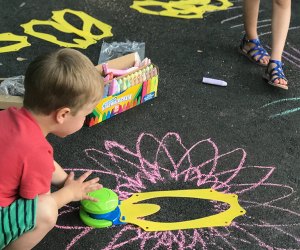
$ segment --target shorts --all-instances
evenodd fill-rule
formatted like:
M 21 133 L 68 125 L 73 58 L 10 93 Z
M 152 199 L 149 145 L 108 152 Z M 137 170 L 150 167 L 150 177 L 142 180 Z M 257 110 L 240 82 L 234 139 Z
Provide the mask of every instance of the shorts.
M 0 207 L 0 249 L 2 249 L 10 243 L 18 238 L 23 234 L 31 230 L 35 227 L 36 223 L 36 219 L 37 205 L 38 197 L 31 200 L 22 198 L 18 199 L 8 206 L 6 207 Z

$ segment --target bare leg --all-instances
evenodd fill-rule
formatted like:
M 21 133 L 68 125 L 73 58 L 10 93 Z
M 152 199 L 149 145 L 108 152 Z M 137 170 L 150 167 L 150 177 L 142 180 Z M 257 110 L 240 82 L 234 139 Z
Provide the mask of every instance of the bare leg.
M 40 242 L 45 236 L 55 225 L 57 219 L 58 213 L 57 205 L 55 201 L 49 193 L 44 195 L 40 195 L 38 201 L 36 226 L 33 230 L 26 233 L 6 247 L 5 250 L 30 250 Z
M 244 0 L 243 3 L 243 13 L 244 23 L 244 27 L 246 34 L 247 39 L 255 39 L 258 37 L 257 32 L 257 26 L 258 16 L 259 10 L 260 0 Z
M 281 61 L 282 59 L 282 55 L 284 48 L 289 27 L 291 14 L 291 0 L 273 0 L 272 23 L 272 48 L 271 59 Z M 275 83 L 286 85 L 288 83 L 283 79 L 279 79 L 281 80 L 275 80 Z M 271 63 L 270 68 L 269 66 L 269 70 L 277 65 Z
M 257 25 L 259 10 L 260 0 L 244 0 L 243 3 L 243 7 L 244 27 L 246 35 L 246 39 L 256 39 L 258 38 L 257 29 Z M 269 56 L 265 56 L 259 61 L 265 65 L 267 65 L 269 61 Z M 244 49 L 247 51 L 251 48 L 255 46 L 253 45 L 255 44 L 249 43 L 245 45 Z M 257 56 L 256 60 L 259 57 Z M 255 52 L 254 50 L 253 55 Z

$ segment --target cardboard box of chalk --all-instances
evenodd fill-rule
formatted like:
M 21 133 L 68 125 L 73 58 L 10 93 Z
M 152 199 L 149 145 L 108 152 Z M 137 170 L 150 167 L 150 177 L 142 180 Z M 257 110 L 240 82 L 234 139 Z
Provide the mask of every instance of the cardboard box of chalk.
M 130 72 L 105 82 L 104 98 L 99 102 L 91 114 L 87 116 L 86 123 L 88 126 L 92 126 L 96 124 L 104 121 L 138 105 L 157 97 L 159 68 L 155 64 L 151 63 L 150 64 L 142 66 Z M 132 53 L 127 55 L 108 61 L 106 65 L 108 69 L 124 70 L 133 67 L 138 59 L 138 53 Z M 97 65 L 96 67 L 100 74 L 105 77 L 103 70 L 102 65 Z M 117 83 L 117 87 L 112 85 Z M 113 86 L 113 91 L 111 91 Z

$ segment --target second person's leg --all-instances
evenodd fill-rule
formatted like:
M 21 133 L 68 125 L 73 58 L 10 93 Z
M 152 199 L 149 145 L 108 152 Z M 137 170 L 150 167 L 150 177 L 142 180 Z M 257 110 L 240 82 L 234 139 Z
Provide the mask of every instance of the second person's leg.
M 291 0 L 273 0 L 272 23 L 272 47 L 271 60 L 282 61 L 282 55 L 284 48 L 288 32 L 290 22 L 291 12 Z M 283 78 L 278 79 L 274 80 L 274 83 L 283 85 L 287 85 L 287 81 Z M 271 62 L 269 66 L 269 71 L 276 67 L 276 64 Z M 274 75 L 273 78 L 274 79 L 279 75 Z M 277 71 L 272 72 L 275 74 Z
M 250 50 L 256 46 L 257 46 L 255 43 L 249 41 L 253 41 L 258 39 L 257 29 L 257 25 L 259 10 L 260 0 L 244 0 L 243 3 L 243 16 L 244 22 L 245 36 L 242 43 L 241 48 L 245 53 L 248 53 L 248 58 L 250 54 L 250 56 L 254 57 L 254 59 L 259 61 L 262 66 L 267 66 L 267 65 L 269 61 L 269 56 L 264 50 L 264 48 L 260 53 L 258 49 L 253 49 L 251 52 Z

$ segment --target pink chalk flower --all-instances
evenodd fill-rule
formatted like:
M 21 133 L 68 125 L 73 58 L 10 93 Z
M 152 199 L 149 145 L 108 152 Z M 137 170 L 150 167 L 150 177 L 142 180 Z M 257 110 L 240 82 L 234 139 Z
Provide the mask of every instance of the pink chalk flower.
M 160 190 L 210 188 L 223 193 L 233 193 L 238 195 L 240 204 L 248 213 L 235 219 L 230 226 L 197 229 L 157 232 L 146 232 L 133 225 L 116 226 L 106 230 L 112 230 L 111 238 L 107 239 L 92 237 L 96 241 L 91 243 L 91 236 L 88 244 L 94 246 L 98 249 L 225 249 L 300 249 L 300 213 L 293 210 L 297 208 L 294 196 L 294 189 L 286 185 L 273 183 L 269 180 L 276 167 L 271 166 L 253 166 L 245 164 L 247 154 L 241 147 L 225 153 L 220 152 L 218 147 L 214 141 L 210 139 L 198 141 L 189 147 L 183 144 L 181 137 L 176 133 L 167 133 L 161 140 L 150 134 L 144 133 L 139 136 L 134 151 L 114 141 L 106 141 L 104 145 L 105 150 L 93 149 L 85 150 L 86 156 L 91 159 L 94 164 L 93 171 L 97 173 L 105 186 L 115 191 L 119 195 L 120 201 L 130 197 L 133 193 Z M 75 236 L 65 249 L 69 249 L 84 242 L 84 236 L 98 230 L 83 226 L 74 226 L 60 225 L 60 217 L 56 228 L 74 230 Z M 222 204 L 212 201 L 207 201 L 214 214 L 226 210 Z M 74 213 L 78 213 L 78 207 L 65 206 L 60 213 L 61 218 Z M 75 171 L 86 171 L 86 169 L 71 169 Z

